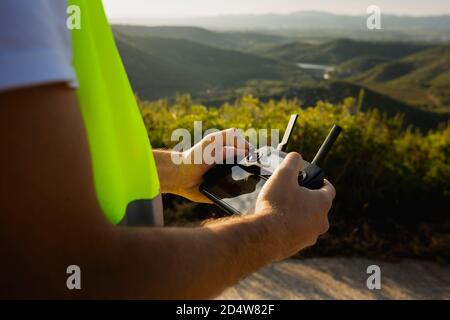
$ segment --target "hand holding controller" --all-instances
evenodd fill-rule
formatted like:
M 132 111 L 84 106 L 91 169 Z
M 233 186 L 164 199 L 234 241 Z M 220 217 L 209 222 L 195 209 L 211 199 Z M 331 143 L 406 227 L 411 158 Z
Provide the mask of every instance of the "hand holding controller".
M 281 260 L 289 257 L 301 250 L 315 244 L 319 236 L 327 232 L 329 228 L 328 214 L 336 193 L 334 188 L 326 179 L 320 189 L 312 190 L 298 186 L 297 173 L 303 170 L 303 158 L 297 153 L 290 153 L 262 188 L 256 201 L 255 212 L 267 221 L 267 226 L 273 237 L 270 250 L 275 254 L 275 260 Z

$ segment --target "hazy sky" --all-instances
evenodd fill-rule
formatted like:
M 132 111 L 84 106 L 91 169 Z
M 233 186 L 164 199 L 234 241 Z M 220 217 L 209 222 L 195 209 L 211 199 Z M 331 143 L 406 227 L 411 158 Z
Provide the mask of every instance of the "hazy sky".
M 355 14 L 366 14 L 366 8 L 372 4 L 377 5 L 381 8 L 382 12 L 404 15 L 429 15 L 450 14 L 450 0 L 103 0 L 109 18 L 113 19 L 118 18 L 166 18 L 179 17 L 210 16 L 226 14 L 253 14 L 276 13 L 289 13 L 295 11 L 316 10 L 336 13 Z

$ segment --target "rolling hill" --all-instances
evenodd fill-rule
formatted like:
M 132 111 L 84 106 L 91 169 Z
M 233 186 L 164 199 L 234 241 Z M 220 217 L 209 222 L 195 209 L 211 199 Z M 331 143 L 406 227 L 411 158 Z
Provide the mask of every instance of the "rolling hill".
M 368 55 L 362 55 L 351 59 L 344 62 L 338 65 L 335 70 L 335 76 L 338 76 L 340 78 L 351 76 L 368 70 L 380 64 L 390 61 L 390 59 L 376 56 Z
M 426 129 L 448 119 L 449 114 L 439 114 L 434 111 L 447 111 L 449 96 L 449 67 L 448 46 L 395 42 L 376 42 L 341 39 L 311 43 L 297 42 L 272 45 L 265 43 L 279 39 L 245 32 L 246 39 L 253 39 L 252 45 L 242 43 L 242 34 L 215 32 L 199 28 L 181 27 L 147 27 L 115 26 L 114 30 L 117 44 L 134 90 L 145 100 L 173 97 L 178 94 L 189 93 L 198 101 L 211 105 L 217 105 L 226 101 L 233 101 L 238 97 L 249 94 L 265 99 L 297 98 L 306 105 L 313 105 L 319 100 L 338 102 L 348 96 L 357 97 L 361 88 L 367 89 L 362 109 L 376 107 L 390 115 L 405 113 L 405 122 Z M 341 81 L 323 82 L 314 78 L 295 65 L 298 61 L 336 66 L 334 78 Z
M 256 56 L 246 53 L 207 46 L 199 43 L 180 39 L 170 39 L 154 37 L 125 35 L 116 31 L 116 42 L 134 90 L 144 99 L 153 99 L 165 97 L 172 97 L 178 93 L 190 93 L 194 96 L 213 94 L 215 91 L 242 87 L 249 81 L 278 81 L 294 83 L 314 82 L 311 78 L 301 70 L 290 65 L 273 59 Z
M 446 107 L 450 107 L 450 46 L 438 46 L 406 57 L 378 65 L 360 74 L 350 78 L 354 82 L 366 84 L 374 89 L 396 98 L 401 99 L 415 105 L 438 108 Z
M 289 41 L 286 37 L 253 32 L 217 32 L 197 27 L 181 26 L 159 26 L 151 27 L 124 25 L 113 25 L 114 32 L 133 37 L 143 37 L 185 40 L 217 48 L 239 50 L 247 50 L 257 48 L 263 46 L 282 44 Z
M 311 44 L 299 42 L 294 42 L 260 50 L 260 54 L 270 57 L 280 59 L 285 61 L 309 63 L 326 64 L 337 65 L 356 58 L 360 58 L 363 56 L 375 57 L 379 59 L 394 59 L 403 57 L 426 49 L 431 47 L 431 45 L 397 42 L 380 42 L 358 41 L 347 39 L 337 39 L 319 44 Z

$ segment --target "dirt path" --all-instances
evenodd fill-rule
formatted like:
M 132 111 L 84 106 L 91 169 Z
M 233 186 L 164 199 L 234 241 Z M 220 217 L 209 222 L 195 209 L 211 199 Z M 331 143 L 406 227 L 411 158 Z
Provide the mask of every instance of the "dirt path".
M 373 260 L 337 258 L 321 258 L 318 259 L 290 260 L 274 264 L 243 280 L 222 294 L 218 299 L 445 299 L 450 300 L 450 265 L 441 265 L 434 263 L 421 261 L 407 260 L 397 263 L 378 262 Z M 378 265 L 381 269 L 381 290 L 368 290 L 366 284 L 367 277 L 366 270 L 369 265 Z

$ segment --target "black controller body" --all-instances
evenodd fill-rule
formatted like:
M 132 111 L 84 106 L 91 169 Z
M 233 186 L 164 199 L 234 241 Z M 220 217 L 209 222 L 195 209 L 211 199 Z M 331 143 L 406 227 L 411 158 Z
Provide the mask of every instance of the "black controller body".
M 264 179 L 269 179 L 270 177 L 281 163 L 286 157 L 288 153 L 269 147 L 264 147 L 256 151 L 256 158 L 252 161 L 249 160 L 250 156 L 248 156 L 240 162 L 240 165 L 252 172 L 256 174 L 260 174 Z M 319 189 L 323 186 L 324 180 L 324 173 L 322 169 L 315 165 L 303 160 L 303 168 L 298 177 L 299 185 L 306 188 L 316 190 L 314 189 Z
M 234 164 L 223 164 L 217 165 L 205 174 L 203 183 L 200 187 L 200 191 L 217 205 L 229 214 L 253 214 L 257 198 L 262 187 L 288 154 L 284 152 L 270 147 L 264 147 L 254 152 L 257 155 L 252 157 L 250 155 Z M 303 168 L 298 177 L 299 185 L 309 189 L 319 189 L 323 186 L 324 180 L 324 173 L 322 169 L 317 166 L 304 160 Z

